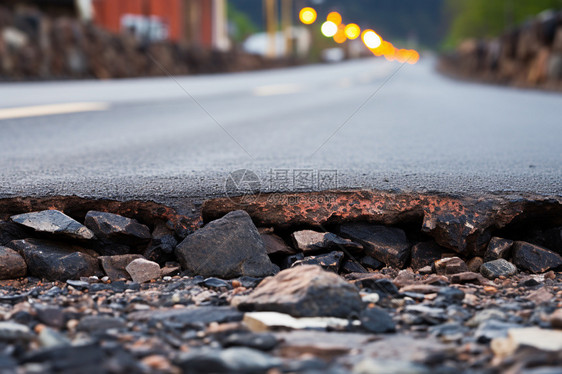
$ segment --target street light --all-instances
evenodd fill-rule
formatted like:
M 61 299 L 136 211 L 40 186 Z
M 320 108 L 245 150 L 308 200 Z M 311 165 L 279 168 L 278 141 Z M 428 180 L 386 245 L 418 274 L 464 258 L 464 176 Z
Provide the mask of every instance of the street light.
M 327 21 L 333 22 L 337 26 L 339 26 L 342 22 L 342 16 L 337 12 L 330 12 L 327 17 Z
M 324 36 L 329 38 L 335 36 L 338 31 L 338 25 L 330 21 L 327 21 L 322 24 L 321 31 Z
M 357 39 L 360 35 L 361 34 L 361 30 L 359 26 L 357 24 L 351 23 L 351 24 L 346 25 L 344 30 L 345 34 L 346 37 L 351 40 Z
M 315 9 L 308 7 L 302 8 L 299 14 L 299 18 L 302 23 L 308 25 L 312 24 L 316 21 L 317 17 L 317 13 Z
M 380 47 L 382 43 L 382 40 L 380 36 L 373 30 L 365 30 L 362 35 L 362 39 L 364 44 L 370 49 L 376 49 Z

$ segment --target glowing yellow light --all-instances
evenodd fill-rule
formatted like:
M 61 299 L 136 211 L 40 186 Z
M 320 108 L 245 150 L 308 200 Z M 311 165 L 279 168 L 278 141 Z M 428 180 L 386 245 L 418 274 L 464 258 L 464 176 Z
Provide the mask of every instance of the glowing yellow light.
M 342 22 L 342 16 L 337 12 L 330 12 L 327 17 L 327 21 L 329 21 L 337 25 L 338 27 Z
M 377 49 L 381 46 L 382 42 L 382 40 L 378 34 L 372 30 L 365 30 L 362 34 L 362 38 L 363 42 L 369 49 L 374 50 L 372 49 Z
M 360 35 L 361 34 L 361 30 L 359 26 L 355 24 L 352 23 L 347 25 L 344 30 L 345 34 L 346 37 L 351 40 L 357 39 Z
M 393 46 L 392 50 L 387 51 L 384 55 L 387 61 L 392 61 L 396 60 L 396 50 Z
M 388 61 L 393 61 L 395 58 L 395 48 L 390 42 L 384 41 L 383 41 L 381 45 L 377 50 L 379 51 L 380 55 L 384 56 Z
M 322 26 L 321 29 L 322 34 L 326 37 L 331 37 L 335 36 L 338 31 L 338 25 L 330 21 L 326 21 Z
M 333 38 L 336 43 L 340 44 L 344 43 L 347 39 L 347 37 L 345 31 L 345 24 L 344 26 L 343 24 L 339 26 L 337 31 Z
M 308 7 L 302 8 L 299 14 L 300 21 L 304 24 L 308 25 L 312 24 L 316 21 L 317 17 L 317 13 L 315 9 Z

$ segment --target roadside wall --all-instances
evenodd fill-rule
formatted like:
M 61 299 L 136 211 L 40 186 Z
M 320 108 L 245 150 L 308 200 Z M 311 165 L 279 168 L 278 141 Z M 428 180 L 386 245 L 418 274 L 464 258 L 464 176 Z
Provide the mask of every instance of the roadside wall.
M 440 70 L 447 74 L 473 80 L 479 80 L 522 87 L 533 87 L 562 90 L 562 11 L 557 12 L 546 12 L 516 29 L 508 32 L 499 38 L 484 40 L 471 39 L 462 43 L 455 52 L 443 57 L 440 62 Z
M 272 60 L 234 50 L 226 52 L 201 48 L 192 45 L 163 41 L 147 44 L 131 34 L 117 35 L 101 28 L 69 17 L 48 17 L 36 10 L 14 12 L 0 5 L 0 80 L 76 79 L 85 78 L 93 78 L 104 79 L 167 75 L 159 66 L 163 66 L 170 73 L 176 75 L 254 70 L 289 65 L 290 61 Z M 150 56 L 157 60 L 157 65 Z

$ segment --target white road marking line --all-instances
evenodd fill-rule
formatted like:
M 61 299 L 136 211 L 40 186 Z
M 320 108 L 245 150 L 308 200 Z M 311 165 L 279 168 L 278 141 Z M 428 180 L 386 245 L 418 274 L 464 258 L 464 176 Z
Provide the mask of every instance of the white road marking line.
M 252 91 L 255 96 L 266 96 L 283 95 L 296 93 L 302 91 L 302 86 L 298 84 L 281 84 L 277 85 L 272 85 L 257 87 Z
M 0 120 L 20 118 L 44 116 L 60 114 L 64 114 L 95 111 L 103 111 L 110 108 L 110 104 L 101 102 L 83 102 L 81 103 L 70 103 L 46 105 L 9 108 L 0 108 Z

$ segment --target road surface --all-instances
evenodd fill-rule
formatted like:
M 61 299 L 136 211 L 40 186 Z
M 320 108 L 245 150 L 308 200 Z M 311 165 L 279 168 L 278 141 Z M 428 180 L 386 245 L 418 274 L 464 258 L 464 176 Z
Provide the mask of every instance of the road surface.
M 173 77 L 112 81 L 82 81 L 0 84 L 0 197 L 37 195 L 77 195 L 87 197 L 164 200 L 174 197 L 207 197 L 225 195 L 225 181 L 230 173 L 239 169 L 253 170 L 260 179 L 262 191 L 334 188 L 371 188 L 389 190 L 439 191 L 452 193 L 517 192 L 561 195 L 562 189 L 562 95 L 453 81 L 436 73 L 430 57 L 413 66 L 370 59 L 330 65 L 319 65 L 258 72 L 190 77 Z

